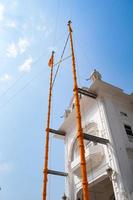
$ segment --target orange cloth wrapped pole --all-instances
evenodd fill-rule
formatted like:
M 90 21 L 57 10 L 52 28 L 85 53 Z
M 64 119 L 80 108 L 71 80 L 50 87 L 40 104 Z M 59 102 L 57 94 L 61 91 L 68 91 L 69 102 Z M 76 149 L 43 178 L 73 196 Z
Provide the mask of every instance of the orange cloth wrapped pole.
M 52 54 L 49 60 L 48 65 L 49 67 L 53 68 L 54 60 L 54 52 L 52 52 Z
M 80 163 L 82 179 L 83 195 L 83 199 L 86 200 L 90 200 L 90 196 L 89 193 L 87 177 L 86 164 L 85 155 L 83 134 L 81 118 L 80 106 L 78 93 L 78 89 L 76 73 L 75 57 L 74 53 L 73 40 L 72 35 L 71 20 L 70 22 L 69 20 L 68 25 L 70 36 L 70 42 L 72 54 L 72 68 L 74 83 L 74 89 L 75 105 L 76 112 L 77 128 L 77 139 L 79 148 L 80 158 Z
M 51 69 L 50 74 L 50 83 L 49 90 L 48 105 L 47 123 L 46 133 L 45 144 L 45 155 L 44 166 L 44 170 L 43 174 L 44 172 L 43 188 L 43 198 L 41 199 L 46 200 L 47 193 L 47 189 L 48 173 L 48 164 L 49 148 L 49 136 L 50 120 L 51 107 L 52 91 L 53 76 L 53 72 L 54 58 L 54 53 L 53 51 L 50 59 L 48 63 L 48 65 L 50 68 Z

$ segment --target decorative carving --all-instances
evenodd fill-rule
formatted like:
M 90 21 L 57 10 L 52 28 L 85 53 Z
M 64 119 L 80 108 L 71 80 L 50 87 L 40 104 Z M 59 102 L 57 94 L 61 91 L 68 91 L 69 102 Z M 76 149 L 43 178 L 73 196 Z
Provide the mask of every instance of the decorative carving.
M 128 195 L 126 191 L 125 188 L 123 188 L 122 184 L 120 187 L 121 200 L 128 200 L 128 198 L 129 200 Z
M 113 171 L 112 176 L 112 180 L 114 188 L 114 192 L 116 197 L 121 200 L 128 200 L 128 198 L 129 200 L 128 195 L 125 189 L 121 183 L 121 181 L 117 179 L 119 179 L 120 178 L 118 173 L 115 171 Z
M 117 199 L 119 199 L 120 192 L 118 184 L 118 173 L 117 172 L 113 170 L 112 173 L 112 179 L 114 191 L 116 198 Z

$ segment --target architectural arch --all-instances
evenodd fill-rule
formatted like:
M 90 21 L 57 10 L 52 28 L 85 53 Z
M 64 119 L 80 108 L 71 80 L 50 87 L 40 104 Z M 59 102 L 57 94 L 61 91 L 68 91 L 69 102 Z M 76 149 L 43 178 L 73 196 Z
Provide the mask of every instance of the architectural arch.
M 71 163 L 74 159 L 75 158 L 79 155 L 79 147 L 78 147 L 76 135 L 75 136 L 72 141 L 70 148 L 69 155 L 69 160 Z M 98 126 L 96 122 L 92 121 L 86 125 L 83 129 L 83 131 L 84 133 L 93 135 L 98 136 L 99 134 Z M 90 143 L 94 143 L 89 141 L 84 141 L 85 147 L 89 145 Z

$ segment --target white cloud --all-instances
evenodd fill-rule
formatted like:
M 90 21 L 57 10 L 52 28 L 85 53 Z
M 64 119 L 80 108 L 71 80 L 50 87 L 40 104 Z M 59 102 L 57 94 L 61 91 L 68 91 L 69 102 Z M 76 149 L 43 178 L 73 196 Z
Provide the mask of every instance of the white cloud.
M 44 34 L 45 38 L 46 38 L 51 34 L 52 30 L 50 29 L 49 29 L 45 31 Z
M 0 172 L 6 171 L 10 171 L 10 167 L 8 163 L 4 162 L 0 163 Z
M 27 22 L 26 22 L 22 25 L 22 29 L 26 30 L 29 26 Z
M 29 40 L 25 38 L 20 38 L 18 42 L 18 47 L 20 54 L 24 53 L 25 52 L 27 48 L 30 44 Z
M 43 26 L 39 25 L 35 28 L 39 31 L 42 32 L 43 32 L 47 30 L 47 29 L 46 25 L 41 25 Z
M 20 64 L 19 71 L 24 72 L 28 72 L 32 69 L 31 68 L 33 61 L 32 57 L 29 57 L 29 58 L 25 60 L 25 61 L 21 66 Z
M 10 3 L 10 7 L 13 11 L 17 9 L 18 5 L 18 1 L 13 0 L 11 4 Z
M 41 24 L 36 26 L 36 30 L 43 33 L 44 37 L 46 38 L 51 34 L 52 30 L 52 28 L 51 27 L 47 27 L 46 24 Z
M 18 49 L 16 44 L 15 43 L 11 43 L 8 47 L 6 51 L 8 52 L 5 54 L 9 57 L 14 57 L 15 58 L 18 54 Z
M 2 75 L 0 79 L 2 81 L 8 81 L 12 79 L 12 76 L 6 73 L 5 75 L 4 73 L 3 77 Z
M 18 42 L 15 43 L 13 42 L 9 45 L 6 51 L 7 53 L 5 54 L 9 57 L 11 57 L 16 58 L 19 53 L 20 55 L 24 53 L 26 51 L 30 44 L 30 40 L 29 40 L 26 38 L 19 38 Z
M 8 21 L 6 24 L 6 26 L 12 28 L 16 28 L 16 22 L 14 21 Z
M 10 172 L 13 168 L 13 164 L 10 162 L 5 161 L 1 158 L 3 157 L 1 151 L 0 154 L 0 176 L 3 175 L 6 171 L 6 173 Z
M 4 18 L 5 7 L 4 6 L 1 2 L 0 5 L 0 20 L 1 22 Z
M 13 169 L 13 164 L 8 162 L 2 161 L 0 163 L 0 176 L 4 175 L 2 174 L 7 174 L 11 172 Z

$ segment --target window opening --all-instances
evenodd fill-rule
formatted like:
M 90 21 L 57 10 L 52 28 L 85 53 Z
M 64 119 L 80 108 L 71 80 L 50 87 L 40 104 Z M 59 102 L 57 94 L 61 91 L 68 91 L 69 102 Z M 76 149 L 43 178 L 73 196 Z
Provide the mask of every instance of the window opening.
M 124 112 L 120 111 L 122 112 L 120 112 L 121 116 L 128 117 L 128 115 Z
M 133 136 L 133 132 L 131 126 L 125 124 L 124 127 L 127 134 L 128 135 Z

